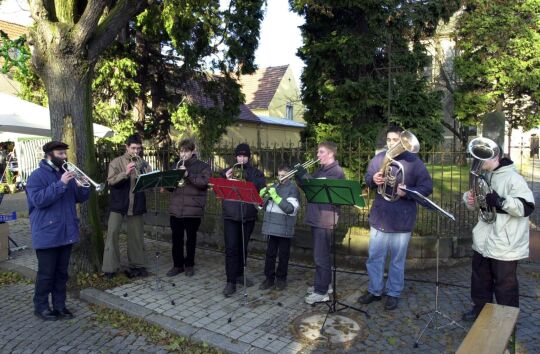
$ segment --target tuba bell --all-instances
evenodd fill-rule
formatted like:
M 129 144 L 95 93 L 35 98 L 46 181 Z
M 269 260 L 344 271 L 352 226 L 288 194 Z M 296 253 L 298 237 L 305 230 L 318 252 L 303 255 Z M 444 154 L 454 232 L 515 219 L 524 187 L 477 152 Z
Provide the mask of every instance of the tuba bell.
M 400 141 L 388 150 L 387 151 L 380 169 L 378 172 L 381 173 L 384 180 L 384 184 L 378 186 L 378 192 L 386 201 L 393 202 L 399 199 L 399 195 L 397 194 L 398 184 L 405 184 L 404 166 L 398 161 L 393 159 L 406 151 L 413 153 L 418 153 L 420 149 L 419 142 L 415 135 L 406 130 L 400 133 Z M 398 181 L 399 174 L 401 174 L 401 180 Z
M 477 204 L 480 210 L 479 215 L 482 220 L 487 223 L 492 223 L 496 221 L 496 212 L 495 208 L 490 208 L 487 204 L 486 199 L 486 195 L 492 192 L 492 188 L 486 179 L 484 173 L 481 169 L 485 161 L 495 158 L 501 153 L 498 145 L 490 139 L 482 137 L 472 139 L 468 146 L 468 150 L 473 158 L 471 165 L 469 183 L 469 187 L 474 195 Z

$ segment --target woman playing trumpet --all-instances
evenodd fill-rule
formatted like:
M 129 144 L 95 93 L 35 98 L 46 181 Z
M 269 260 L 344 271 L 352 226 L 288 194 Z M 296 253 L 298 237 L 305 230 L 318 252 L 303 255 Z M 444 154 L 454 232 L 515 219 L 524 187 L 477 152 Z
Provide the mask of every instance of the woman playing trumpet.
M 211 175 L 211 170 L 209 165 L 198 159 L 195 153 L 195 143 L 190 139 L 184 139 L 179 143 L 180 159 L 176 165 L 176 169 L 185 170 L 183 177 L 176 188 L 168 190 L 172 192 L 169 209 L 170 219 L 170 225 L 172 233 L 172 250 L 173 266 L 167 273 L 168 276 L 174 276 L 183 272 L 188 276 L 194 276 L 194 265 L 197 234 L 204 212 L 207 196 L 208 182 Z M 184 231 L 186 235 L 186 253 L 184 253 Z

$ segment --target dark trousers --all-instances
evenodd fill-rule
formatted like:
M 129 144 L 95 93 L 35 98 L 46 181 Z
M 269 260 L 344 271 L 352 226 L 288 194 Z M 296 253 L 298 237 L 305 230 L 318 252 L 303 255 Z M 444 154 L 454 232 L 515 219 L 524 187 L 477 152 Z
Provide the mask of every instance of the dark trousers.
M 280 280 L 285 280 L 287 276 L 288 265 L 290 254 L 291 237 L 281 237 L 269 235 L 265 261 L 265 266 L 264 273 L 267 279 L 273 280 L 276 278 Z M 275 266 L 276 260 L 276 256 L 278 256 L 279 260 L 277 271 Z
M 174 265 L 174 267 L 182 268 L 187 267 L 193 267 L 194 263 L 197 233 L 198 229 L 201 223 L 201 218 L 179 218 L 172 216 L 170 218 L 170 225 L 172 232 L 172 254 Z M 186 234 L 186 255 L 184 258 L 184 230 Z
M 519 292 L 517 276 L 517 261 L 504 261 L 487 258 L 474 251 L 472 259 L 471 296 L 473 301 L 475 311 L 480 312 L 486 303 L 492 303 L 494 294 L 497 304 L 510 306 L 519 307 Z
M 326 294 L 328 290 L 332 278 L 331 271 L 331 244 L 332 230 L 323 228 L 312 227 L 312 233 L 314 245 L 314 260 L 316 268 L 314 286 L 315 292 L 319 294 Z
M 248 221 L 243 223 L 244 237 L 244 246 L 242 240 L 242 223 L 238 221 L 229 220 L 225 219 L 224 222 L 224 227 L 226 263 L 226 270 L 227 282 L 235 283 L 237 278 L 243 275 L 244 260 L 247 256 L 248 245 L 253 228 L 254 230 L 255 221 Z
M 34 298 L 33 298 L 35 310 L 41 312 L 49 308 L 49 295 L 51 293 L 53 309 L 60 310 L 65 309 L 66 295 L 66 286 L 68 279 L 68 269 L 72 246 L 71 244 L 68 245 L 45 249 L 36 249 L 36 253 L 38 260 L 38 269 L 36 277 Z

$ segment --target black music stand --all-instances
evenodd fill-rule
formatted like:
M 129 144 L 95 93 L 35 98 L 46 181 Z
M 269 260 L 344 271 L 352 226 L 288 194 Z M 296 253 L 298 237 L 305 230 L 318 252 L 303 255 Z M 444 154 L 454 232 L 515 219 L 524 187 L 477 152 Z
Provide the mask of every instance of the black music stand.
M 450 213 L 441 208 L 435 203 L 417 191 L 403 187 L 399 188 L 406 192 L 407 197 L 414 199 L 417 203 L 430 211 L 434 211 L 438 212 L 437 221 L 436 259 L 436 271 L 435 304 L 434 310 L 416 314 L 416 318 L 419 318 L 423 315 L 428 314 L 429 320 L 419 334 L 414 343 L 414 347 L 417 348 L 420 340 L 422 336 L 431 323 L 433 322 L 435 331 L 448 326 L 455 325 L 463 329 L 465 328 L 447 315 L 438 310 L 439 280 L 439 254 L 440 232 L 440 218 L 443 216 L 455 221 L 455 217 Z M 448 323 L 438 326 L 437 321 L 438 316 L 446 319 Z
M 263 202 L 253 182 L 237 180 L 231 180 L 223 178 L 210 178 L 209 182 L 212 186 L 214 192 L 217 198 L 223 200 L 240 202 L 242 244 L 244 275 L 244 300 L 246 305 L 248 303 L 247 284 L 247 258 L 244 229 L 244 212 L 243 207 L 244 203 L 252 204 L 260 208 Z
M 365 207 L 365 202 L 361 194 L 361 188 L 358 181 L 346 180 L 324 179 L 306 179 L 302 180 L 301 187 L 305 194 L 308 203 L 323 204 L 330 204 L 334 206 L 342 205 L 346 205 L 358 207 Z M 345 309 L 350 308 L 362 313 L 368 318 L 371 316 L 365 311 L 345 303 L 339 301 L 338 297 L 336 277 L 337 266 L 336 255 L 335 232 L 336 225 L 334 212 L 334 226 L 332 230 L 333 269 L 333 295 L 332 300 L 324 303 L 328 306 L 328 311 L 326 315 L 320 331 L 322 333 L 329 314 L 338 312 Z M 343 307 L 337 308 L 338 304 Z
M 176 188 L 179 182 L 184 176 L 186 170 L 171 170 L 162 172 L 158 170 L 139 175 L 137 179 L 136 184 L 133 189 L 132 193 L 147 191 L 145 190 L 154 189 L 154 223 L 153 230 L 155 241 L 158 242 L 157 221 L 157 188 Z M 161 279 L 159 275 L 159 263 L 160 251 L 156 249 L 155 256 L 156 262 L 155 283 L 155 290 L 161 290 Z M 175 283 L 166 281 L 174 287 Z M 174 300 L 171 300 L 171 304 L 175 305 Z

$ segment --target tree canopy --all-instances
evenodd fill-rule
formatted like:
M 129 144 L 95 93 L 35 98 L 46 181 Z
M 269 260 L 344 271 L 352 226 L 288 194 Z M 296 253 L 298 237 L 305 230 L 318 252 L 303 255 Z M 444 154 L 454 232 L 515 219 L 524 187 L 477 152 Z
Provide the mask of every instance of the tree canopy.
M 494 111 L 502 111 L 506 119 L 509 135 L 512 128 L 522 127 L 527 130 L 537 126 L 540 121 L 538 110 L 540 94 L 540 2 L 533 0 L 503 1 L 471 0 L 466 2 L 466 7 L 457 24 L 457 56 L 455 60 L 455 68 L 459 83 L 455 92 L 456 114 L 460 120 L 469 124 L 478 124 L 483 118 L 485 114 Z
M 301 27 L 304 43 L 297 54 L 307 63 L 302 76 L 303 101 L 307 108 L 305 117 L 311 129 L 310 134 L 318 139 L 329 139 L 366 147 L 373 146 L 380 129 L 391 123 L 396 123 L 415 132 L 427 147 L 436 143 L 442 131 L 440 93 L 431 90 L 423 73 L 424 67 L 428 66 L 428 58 L 423 41 L 434 33 L 439 19 L 447 19 L 458 6 L 459 1 L 432 0 L 424 1 L 369 0 L 365 1 L 314 1 L 290 0 L 291 6 L 298 13 L 306 17 L 306 23 Z

